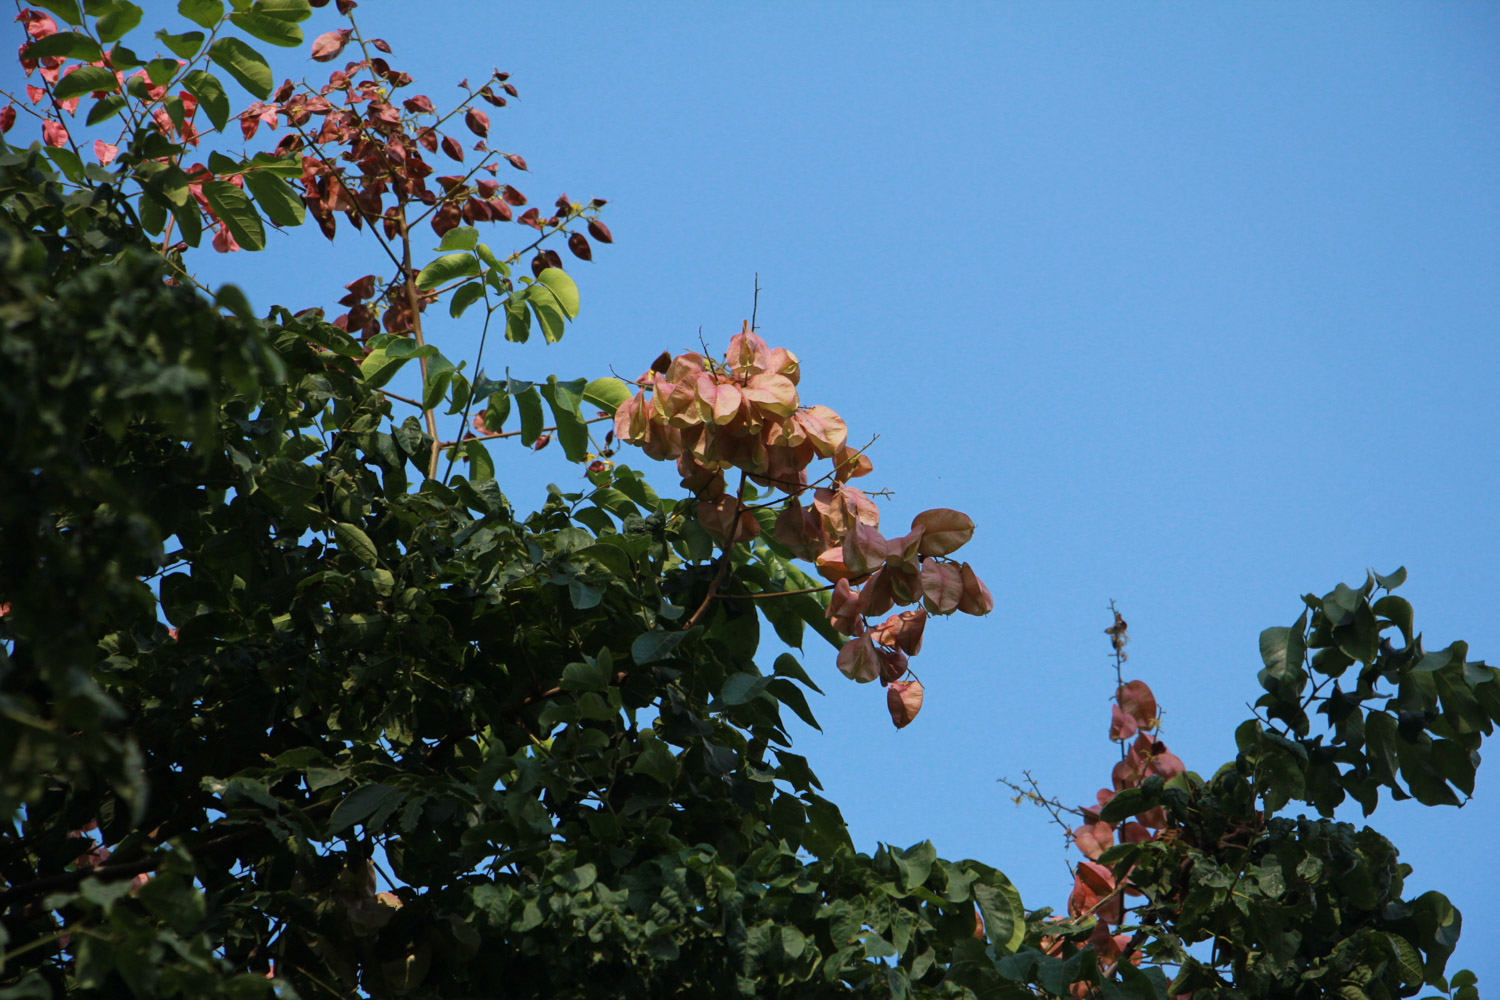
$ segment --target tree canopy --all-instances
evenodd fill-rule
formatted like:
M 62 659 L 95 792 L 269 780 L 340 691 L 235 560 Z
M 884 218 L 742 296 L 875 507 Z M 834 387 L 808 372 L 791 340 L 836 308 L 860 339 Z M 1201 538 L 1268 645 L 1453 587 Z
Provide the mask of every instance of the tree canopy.
M 800 399 L 798 358 L 745 325 L 724 354 L 664 354 L 638 378 L 497 379 L 442 354 L 435 316 L 482 308 L 498 339 L 562 338 L 581 307 L 556 245 L 585 260 L 614 241 L 597 200 L 534 206 L 498 172 L 526 170 L 522 155 L 488 148 L 489 114 L 515 86 L 498 72 L 451 109 L 437 109 L 352 19 L 310 43 L 315 61 L 354 56 L 322 84 L 275 82 L 255 43 L 302 46 L 306 0 L 182 0 L 178 12 L 202 29 L 155 35 L 171 56 L 147 58 L 123 45 L 144 14 L 135 4 L 62 2 L 22 13 L 39 144 L 0 146 L 0 443 L 13 477 L 0 502 L 0 996 L 394 996 L 547 995 L 1314 997 L 1478 996 L 1471 973 L 1447 974 L 1460 916 L 1439 892 L 1404 898 L 1405 868 L 1384 836 L 1331 818 L 1347 797 L 1370 815 L 1385 797 L 1454 806 L 1472 792 L 1479 746 L 1500 713 L 1498 676 L 1459 642 L 1427 652 L 1395 573 L 1307 597 L 1299 620 L 1262 633 L 1261 701 L 1236 736 L 1239 756 L 1207 778 L 1187 770 L 1157 737 L 1155 694 L 1122 675 L 1113 716 L 1122 759 L 1073 836 L 1083 853 L 1065 915 L 1026 906 L 1002 871 L 978 861 L 941 859 L 931 842 L 861 853 L 787 732 L 787 712 L 813 726 L 814 663 L 882 688 L 895 725 L 914 724 L 924 695 L 911 666 L 930 616 L 989 613 L 994 601 L 972 566 L 950 557 L 977 529 L 967 514 L 934 506 L 902 533 L 881 528 L 877 501 L 849 483 L 873 467 L 834 410 Z M 350 280 L 343 315 L 254 309 L 255 293 L 196 285 L 193 249 L 252 250 L 309 217 L 330 237 L 341 218 L 386 248 L 391 273 Z M 494 478 L 505 448 L 553 439 L 583 469 L 578 489 L 507 498 Z M 228 128 L 250 143 L 262 122 L 289 125 L 273 150 L 237 156 L 201 145 Z M 663 497 L 626 463 L 631 449 L 678 465 L 683 495 Z M 480 225 L 520 224 L 519 249 L 491 250 Z M 756 661 L 766 626 L 782 646 L 808 651 Z M 442 238 L 438 257 L 419 260 L 418 226 Z M 85 163 L 83 134 L 118 126 Z M 237 115 L 222 74 L 254 99 Z M 466 148 L 443 130 L 460 122 L 479 143 Z M 433 178 L 438 155 L 466 172 Z

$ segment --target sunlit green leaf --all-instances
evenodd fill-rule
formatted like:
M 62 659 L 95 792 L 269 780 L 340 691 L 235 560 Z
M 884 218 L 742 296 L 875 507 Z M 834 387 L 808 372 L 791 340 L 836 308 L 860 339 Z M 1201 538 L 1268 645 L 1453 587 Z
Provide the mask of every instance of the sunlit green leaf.
M 274 80 L 269 66 L 264 58 L 251 47 L 236 37 L 226 36 L 216 40 L 208 49 L 209 58 L 224 70 L 254 96 L 263 101 L 270 96 Z
M 562 311 L 569 320 L 577 318 L 580 302 L 577 287 L 572 278 L 559 268 L 547 268 L 542 270 L 536 280 L 551 291 Z

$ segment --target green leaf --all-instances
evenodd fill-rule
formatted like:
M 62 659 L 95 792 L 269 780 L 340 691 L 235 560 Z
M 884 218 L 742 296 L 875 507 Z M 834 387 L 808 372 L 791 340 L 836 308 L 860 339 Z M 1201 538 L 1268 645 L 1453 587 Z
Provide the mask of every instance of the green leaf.
M 295 23 L 252 10 L 247 12 L 234 12 L 229 15 L 229 20 L 241 30 L 259 40 L 282 47 L 299 47 L 304 41 L 303 32 Z
M 531 308 L 542 327 L 544 337 L 548 343 L 556 343 L 564 336 L 565 317 L 554 295 L 543 285 L 534 285 L 529 288 L 526 302 Z
M 473 248 L 486 267 L 499 272 L 504 276 L 509 276 L 511 270 L 494 255 L 493 251 L 485 243 L 477 243 Z
M 381 336 L 371 339 L 369 352 L 360 363 L 362 378 L 370 388 L 377 388 L 387 383 L 407 361 L 433 356 L 438 352 L 433 345 L 425 345 L 419 348 L 412 339 Z
M 1294 683 L 1301 677 L 1305 650 L 1306 612 L 1293 628 L 1275 627 L 1264 630 L 1260 637 L 1260 650 L 1267 674 L 1280 683 Z
M 198 204 L 194 201 L 190 200 L 180 205 L 171 205 L 171 213 L 178 228 L 179 234 L 182 240 L 192 247 L 196 247 L 200 244 L 202 229 L 202 220 Z
M 290 180 L 300 179 L 302 172 L 300 155 L 292 154 L 279 156 L 264 152 L 260 152 L 253 155 L 246 163 L 248 168 L 261 172 L 269 173 Z
M 1159 804 L 1159 796 L 1149 795 L 1140 787 L 1123 789 L 1116 793 L 1100 810 L 1100 819 L 1110 823 L 1115 824 L 1152 808 Z
M 445 251 L 470 251 L 475 249 L 478 241 L 477 229 L 472 226 L 458 226 L 448 231 L 443 237 L 440 243 L 439 249 Z
M 520 416 L 521 442 L 528 446 L 532 445 L 540 435 L 543 424 L 541 398 L 536 388 L 533 386 L 520 393 L 512 393 Z
M 179 69 L 179 63 L 176 59 L 161 58 L 152 60 L 145 65 L 146 74 L 152 85 L 158 87 L 163 87 L 170 83 Z M 180 98 L 176 98 L 178 106 L 174 115 L 171 102 L 175 97 L 168 97 L 166 101 L 166 106 L 174 122 L 180 129 L 185 120 L 183 112 L 180 106 Z
M 134 51 L 122 45 L 116 44 L 110 51 L 110 62 L 113 69 L 123 72 L 138 68 L 144 64 Z
M 573 279 L 562 270 L 557 268 L 545 268 L 537 277 L 537 281 L 551 291 L 562 311 L 570 321 L 578 316 L 580 302 L 577 287 Z
M 163 201 L 149 192 L 143 191 L 139 201 L 137 210 L 143 227 L 148 234 L 158 235 L 164 231 L 167 215 L 167 206 Z
M 673 651 L 687 638 L 698 631 L 696 627 L 691 630 L 679 630 L 667 631 L 658 629 L 639 635 L 631 644 L 631 658 L 637 665 L 645 665 L 661 661 L 670 657 Z
M 158 31 L 155 36 L 175 55 L 184 60 L 192 60 L 199 54 L 206 36 L 203 32 L 186 32 L 179 34 L 173 34 L 163 30 Z
M 239 319 L 247 323 L 253 322 L 256 318 L 247 298 L 240 288 L 231 283 L 220 286 L 215 296 L 215 304 L 228 310 Z
M 1409 646 L 1413 639 L 1414 612 L 1411 605 L 1403 598 L 1392 595 L 1386 595 L 1375 602 L 1373 609 L 1375 614 L 1395 624 L 1403 635 L 1403 646 Z
M 484 424 L 486 431 L 493 433 L 504 431 L 504 424 L 511 410 L 511 396 L 507 391 L 493 392 L 486 398 Z
M 242 174 L 245 185 L 253 195 L 256 201 L 273 223 L 286 227 L 301 225 L 305 218 L 306 207 L 303 201 L 285 181 L 265 171 L 249 170 Z
M 380 568 L 377 549 L 367 534 L 358 526 L 342 522 L 334 522 L 333 531 L 341 549 L 350 553 L 371 569 Z
M 557 437 L 569 461 L 582 461 L 588 453 L 588 434 L 579 410 L 585 380 L 577 379 L 566 383 L 560 382 L 552 375 L 545 386 L 540 387 L 541 395 L 546 399 L 553 414 Z
M 71 148 L 63 147 L 47 147 L 44 152 L 70 180 L 81 182 L 84 176 L 82 160 Z
M 767 687 L 773 678 L 747 672 L 739 672 L 731 675 L 724 683 L 719 694 L 719 701 L 728 706 L 736 706 L 744 704 L 757 698 Z
M 230 102 L 217 78 L 203 70 L 193 70 L 184 75 L 183 86 L 198 102 L 208 116 L 215 129 L 221 131 L 226 127 L 231 113 Z
M 530 330 L 530 313 L 526 306 L 524 299 L 514 295 L 506 303 L 506 339 L 511 342 L 524 343 L 528 341 Z
M 901 851 L 892 850 L 891 857 L 902 874 L 902 887 L 908 890 L 925 884 L 937 859 L 937 851 L 930 841 L 924 841 Z
M 332 836 L 357 824 L 367 821 L 378 812 L 388 815 L 406 796 L 402 791 L 380 784 L 367 784 L 356 788 L 343 798 L 334 809 L 329 819 L 328 834 Z
M 101 42 L 110 43 L 117 41 L 140 23 L 143 15 L 142 9 L 134 4 L 120 0 L 111 4 L 111 9 L 95 22 L 95 34 Z
M 790 708 L 806 725 L 822 733 L 821 726 L 817 721 L 802 690 L 785 678 L 775 676 L 767 686 L 767 690 L 779 701 Z
M 1398 588 L 1405 582 L 1407 572 L 1404 567 L 1398 567 L 1392 574 L 1384 575 L 1377 573 L 1373 574 L 1375 579 L 1379 586 L 1388 591 Z
M 112 93 L 97 101 L 89 111 L 86 121 L 87 126 L 94 126 L 111 118 L 118 113 L 127 104 L 124 96 L 118 93 Z
M 221 37 L 208 48 L 209 58 L 222 68 L 256 98 L 264 100 L 270 96 L 274 81 L 270 68 L 265 59 L 249 45 L 235 37 Z
M 473 304 L 484 297 L 484 283 L 477 281 L 473 281 L 460 286 L 455 290 L 449 305 L 450 316 L 455 319 L 460 318 L 467 309 Z
M 102 60 L 102 50 L 95 40 L 84 34 L 76 32 L 57 32 L 30 43 L 25 48 L 24 54 L 26 59 L 38 59 L 50 57 L 65 57 L 88 62 Z
M 559 874 L 555 878 L 557 885 L 565 891 L 576 893 L 584 891 L 594 884 L 597 878 L 596 866 L 590 862 L 585 864 L 569 868 Z
M 31 0 L 32 5 L 45 9 L 63 19 L 66 23 L 80 27 L 83 23 L 83 16 L 76 0 Z
M 422 401 L 424 409 L 435 409 L 446 396 L 456 369 L 455 365 L 438 351 L 429 358 L 423 390 Z
M 318 470 L 303 463 L 284 458 L 275 458 L 268 462 L 264 472 L 256 480 L 258 488 L 283 507 L 294 508 L 305 506 L 317 492 L 320 484 Z
M 582 392 L 582 398 L 611 414 L 615 413 L 619 406 L 633 395 L 631 386 L 619 378 L 611 377 L 601 377 L 588 382 Z
M 220 220 L 226 224 L 237 242 L 247 250 L 257 251 L 265 247 L 265 234 L 263 225 L 251 202 L 240 189 L 227 181 L 205 181 L 201 186 L 202 193 Z
M 1006 877 L 997 871 L 987 870 L 980 881 L 973 886 L 973 896 L 981 911 L 986 935 L 995 948 L 1004 953 L 1015 952 L 1025 939 L 1025 912 L 1018 893 Z
M 677 771 L 676 759 L 664 744 L 656 740 L 651 740 L 646 745 L 630 769 L 631 773 L 644 774 L 660 782 L 663 786 L 670 787 L 676 779 Z
M 447 254 L 435 259 L 423 268 L 416 278 L 416 287 L 426 290 L 439 287 L 457 279 L 477 276 L 479 272 L 479 265 L 477 260 L 471 253 L 459 252 Z
M 255 0 L 251 9 L 258 14 L 287 21 L 296 22 L 304 21 L 311 17 L 312 9 L 309 0 Z
M 97 91 L 112 92 L 118 90 L 118 82 L 112 70 L 98 66 L 82 66 L 73 72 L 60 78 L 53 90 L 53 96 L 60 101 Z
M 215 28 L 222 19 L 224 12 L 224 5 L 222 0 L 179 0 L 177 7 L 178 13 L 204 28 L 211 29 Z

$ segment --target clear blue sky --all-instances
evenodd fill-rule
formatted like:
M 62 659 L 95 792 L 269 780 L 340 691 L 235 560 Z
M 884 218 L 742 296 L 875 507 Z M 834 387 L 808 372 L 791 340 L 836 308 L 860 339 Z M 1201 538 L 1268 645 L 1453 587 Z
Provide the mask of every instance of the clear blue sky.
M 803 399 L 839 410 L 857 437 L 879 432 L 872 484 L 896 491 L 886 514 L 898 526 L 929 505 L 970 511 L 980 528 L 966 553 L 996 594 L 992 617 L 934 622 L 918 660 L 928 703 L 911 728 L 893 730 L 879 690 L 842 681 L 830 652 L 809 647 L 806 663 L 829 695 L 813 702 L 825 731 L 798 737 L 862 848 L 931 838 L 945 856 L 976 856 L 1008 872 L 1030 906 L 1062 905 L 1069 887 L 1060 835 L 1040 811 L 1013 806 L 995 779 L 1029 770 L 1051 795 L 1087 802 L 1109 772 L 1107 602 L 1117 600 L 1131 624 L 1129 675 L 1149 681 L 1166 711 L 1166 742 L 1205 775 L 1233 756 L 1232 731 L 1256 696 L 1258 631 L 1297 619 L 1301 595 L 1407 565 L 1409 597 L 1430 649 L 1464 637 L 1476 656 L 1500 661 L 1500 542 L 1495 523 L 1500 425 L 1500 6 L 1489 4 L 1041 4 L 443 5 L 440 23 L 425 5 L 367 2 L 357 13 L 441 106 L 458 78 L 509 69 L 522 99 L 494 114 L 494 146 L 525 155 L 533 172 L 516 183 L 538 203 L 603 196 L 617 243 L 570 267 L 583 290 L 583 315 L 560 346 L 505 347 L 486 364 L 525 377 L 638 373 L 660 350 L 723 344 L 749 314 L 754 273 L 759 272 L 761 332 L 803 358 Z M 1453 966 L 1500 975 L 1489 851 L 1500 815 L 1500 774 L 1489 764 L 1464 810 L 1385 804 L 1371 820 L 1415 867 L 1410 894 L 1439 887 L 1465 912 L 1466 932 Z M 315 235 L 299 232 L 264 254 L 198 260 L 206 277 L 243 283 L 257 306 L 332 304 L 344 282 L 380 265 L 373 247 L 342 235 L 332 256 Z M 520 506 L 539 502 L 543 483 L 577 481 L 557 455 L 496 451 L 502 485 Z M 468 319 L 440 334 L 450 357 L 471 356 L 478 330 Z M 304 70 L 285 54 L 277 77 Z

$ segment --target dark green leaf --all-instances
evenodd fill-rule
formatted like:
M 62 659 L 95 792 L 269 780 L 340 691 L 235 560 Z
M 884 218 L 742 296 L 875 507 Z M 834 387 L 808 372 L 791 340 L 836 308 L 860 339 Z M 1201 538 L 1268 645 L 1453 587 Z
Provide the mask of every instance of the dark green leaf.
M 50 57 L 64 57 L 89 62 L 93 62 L 102 59 L 102 50 L 95 40 L 84 34 L 76 32 L 57 32 L 32 42 L 25 47 L 24 56 L 28 59 L 38 59 Z
M 211 29 L 217 26 L 224 14 L 224 5 L 222 0 L 179 0 L 177 7 L 178 12 L 183 16 L 204 28 Z
M 86 121 L 87 126 L 94 126 L 113 117 L 125 106 L 126 100 L 124 96 L 118 93 L 112 93 L 98 100 L 89 111 Z
M 53 97 L 60 101 L 84 95 L 96 91 L 114 92 L 118 85 L 113 71 L 105 67 L 95 66 L 81 66 L 73 72 L 62 77 L 53 88 Z
M 293 22 L 301 22 L 311 17 L 312 7 L 308 0 L 255 0 L 250 10 L 262 15 Z
M 788 653 L 783 653 L 774 661 L 773 670 L 775 675 L 794 678 L 817 693 L 822 694 L 821 689 L 816 685 L 796 658 Z
M 631 648 L 632 660 L 639 665 L 645 665 L 669 658 L 673 652 L 689 635 L 693 634 L 696 630 L 681 630 L 667 631 L 658 629 L 638 636 L 633 642 Z
M 146 74 L 152 85 L 158 87 L 165 87 L 173 80 L 179 68 L 178 59 L 160 58 L 149 61 L 145 67 Z M 164 99 L 164 105 L 173 121 L 180 130 L 186 120 L 182 110 L 180 99 L 172 95 Z
M 226 225 L 237 242 L 247 250 L 257 251 L 265 247 L 265 235 L 263 225 L 251 202 L 237 186 L 225 181 L 206 181 L 201 186 L 202 193 L 220 220 Z
M 520 418 L 521 442 L 528 446 L 532 445 L 540 435 L 543 425 L 543 415 L 541 397 L 534 386 L 517 393 L 512 393 Z
M 304 36 L 300 28 L 293 22 L 252 10 L 251 11 L 230 13 L 229 19 L 236 27 L 257 39 L 271 44 L 286 47 L 298 47 L 304 42 Z
M 140 23 L 143 13 L 141 7 L 123 0 L 115 0 L 110 5 L 109 12 L 98 18 L 95 24 L 95 34 L 101 42 L 110 43 L 117 41 Z
M 761 675 L 741 672 L 733 674 L 726 680 L 719 694 L 719 701 L 728 706 L 735 706 L 744 704 L 756 698 L 765 690 L 772 679 Z
M 70 25 L 79 26 L 83 25 L 83 16 L 76 0 L 32 0 L 32 5 L 46 10 L 58 16 Z
M 540 387 L 541 396 L 546 399 L 553 414 L 557 437 L 569 461 L 583 461 L 588 451 L 588 434 L 580 414 L 579 407 L 585 380 L 579 379 L 568 382 L 559 382 L 555 376 L 549 376 L 547 384 Z
M 229 100 L 217 78 L 203 70 L 192 70 L 184 75 L 183 82 L 184 87 L 198 102 L 208 116 L 215 129 L 222 131 L 227 125 L 231 111 Z
M 1403 565 L 1388 575 L 1384 575 L 1377 573 L 1373 574 L 1375 579 L 1379 586 L 1389 591 L 1400 587 L 1405 581 L 1407 573 Z
M 218 289 L 215 296 L 215 304 L 230 311 L 234 315 L 244 322 L 253 322 L 256 318 L 247 298 L 241 289 L 231 284 L 224 284 Z
M 806 724 L 815 730 L 822 731 L 801 689 L 785 678 L 775 677 L 767 686 L 767 690 L 779 701 L 788 707 Z
M 334 522 L 333 531 L 341 549 L 348 552 L 361 562 L 372 569 L 380 567 L 377 549 L 367 534 L 359 526 L 341 522 Z
M 471 478 L 475 480 L 494 480 L 495 474 L 493 461 L 485 444 L 478 440 L 471 439 L 465 442 L 464 448 L 466 457 L 470 463 Z
M 184 60 L 192 60 L 199 54 L 206 36 L 203 32 L 186 32 L 179 34 L 173 34 L 160 29 L 155 36 L 175 55 Z
M 285 181 L 267 172 L 251 169 L 243 174 L 244 183 L 267 216 L 277 225 L 288 227 L 300 225 L 305 219 L 306 208 L 304 203 Z
M 380 784 L 366 784 L 354 789 L 344 797 L 334 809 L 329 819 L 328 834 L 335 835 L 355 825 L 366 822 L 378 812 L 384 812 L 388 815 L 405 797 L 405 792 Z

